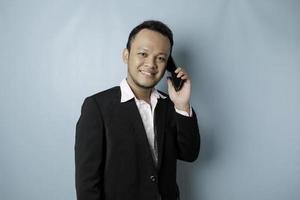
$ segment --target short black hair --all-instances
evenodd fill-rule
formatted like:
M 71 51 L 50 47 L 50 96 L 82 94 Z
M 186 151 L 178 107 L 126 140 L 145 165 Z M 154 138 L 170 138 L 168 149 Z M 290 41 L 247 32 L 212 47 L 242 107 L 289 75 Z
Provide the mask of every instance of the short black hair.
M 144 29 L 148 29 L 160 33 L 168 38 L 170 42 L 171 48 L 170 47 L 170 52 L 172 51 L 173 43 L 173 34 L 170 28 L 165 24 L 160 21 L 154 20 L 148 20 L 143 22 L 137 26 L 130 32 L 127 43 L 126 48 L 127 48 L 129 52 L 131 48 L 131 44 L 135 37 L 140 31 Z

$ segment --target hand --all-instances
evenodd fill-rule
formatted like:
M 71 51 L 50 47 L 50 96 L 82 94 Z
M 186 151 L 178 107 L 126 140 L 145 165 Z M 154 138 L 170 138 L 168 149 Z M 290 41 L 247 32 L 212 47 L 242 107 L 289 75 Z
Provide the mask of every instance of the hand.
M 172 77 L 168 77 L 167 81 L 168 83 L 168 90 L 169 96 L 172 101 L 177 109 L 185 111 L 189 113 L 190 111 L 190 105 L 191 87 L 191 81 L 188 75 L 185 70 L 179 67 L 175 70 L 175 72 L 177 75 L 177 77 L 182 79 L 183 80 L 184 80 L 182 87 L 179 91 L 176 91 L 172 83 L 171 78 Z

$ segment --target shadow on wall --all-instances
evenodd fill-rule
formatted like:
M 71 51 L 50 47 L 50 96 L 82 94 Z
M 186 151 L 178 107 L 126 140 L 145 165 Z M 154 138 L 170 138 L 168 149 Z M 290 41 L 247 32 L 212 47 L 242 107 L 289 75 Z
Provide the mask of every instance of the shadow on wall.
M 194 184 L 199 182 L 201 180 L 200 173 L 201 169 L 205 164 L 205 166 L 212 162 L 215 158 L 217 153 L 214 148 L 216 140 L 215 139 L 215 130 L 206 126 L 204 120 L 205 116 L 201 117 L 201 113 L 210 112 L 202 109 L 209 110 L 214 108 L 207 108 L 207 105 L 203 106 L 205 101 L 201 96 L 208 91 L 206 91 L 206 87 L 201 85 L 208 80 L 203 80 L 206 76 L 200 73 L 205 65 L 205 58 L 203 58 L 201 51 L 197 52 L 192 52 L 191 49 L 198 49 L 194 47 L 190 48 L 192 44 L 182 44 L 176 43 L 176 48 L 174 48 L 172 55 L 178 67 L 185 68 L 192 80 L 192 105 L 197 114 L 201 138 L 201 144 L 200 153 L 198 158 L 195 162 L 191 163 L 179 161 L 177 168 L 177 180 L 180 191 L 181 200 L 195 200 L 202 196 L 201 190 L 206 187 Z M 164 82 L 167 80 L 161 80 L 157 88 L 167 93 L 167 84 Z M 169 72 L 166 72 L 165 76 L 169 76 Z
M 201 166 L 207 165 L 211 161 L 214 159 L 216 152 L 214 152 L 214 147 L 215 143 L 213 130 L 208 129 L 205 124 L 201 123 L 201 114 L 200 110 L 201 104 L 201 93 L 203 93 L 201 85 L 204 81 L 201 81 L 201 77 L 205 76 L 201 74 L 201 69 L 205 64 L 205 58 L 202 59 L 201 52 L 191 52 L 190 49 L 195 49 L 189 46 L 193 44 L 185 44 L 177 46 L 176 51 L 173 51 L 173 55 L 174 59 L 179 67 L 185 68 L 189 74 L 192 80 L 192 89 L 193 87 L 192 100 L 193 100 L 192 105 L 195 110 L 197 114 L 200 132 L 201 138 L 201 144 L 200 153 L 198 158 L 195 162 L 191 163 L 179 161 L 178 166 L 177 179 L 180 190 L 180 194 L 181 200 L 194 200 L 198 199 L 201 194 L 201 188 L 206 188 L 203 186 L 194 184 L 201 180 L 200 174 Z

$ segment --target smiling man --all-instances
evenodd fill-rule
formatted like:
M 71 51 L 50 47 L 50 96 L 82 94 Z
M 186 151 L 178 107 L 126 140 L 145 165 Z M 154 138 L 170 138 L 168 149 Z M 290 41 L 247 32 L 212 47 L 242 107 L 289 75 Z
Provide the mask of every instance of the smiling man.
M 172 51 L 173 37 L 171 30 L 162 22 L 150 20 L 144 22 L 133 29 L 130 33 L 126 47 L 123 52 L 123 59 L 128 68 L 127 77 L 116 87 L 98 93 L 86 98 L 82 106 L 81 115 L 77 123 L 76 130 L 75 153 L 76 183 L 77 200 L 174 200 L 179 199 L 179 191 L 176 181 L 176 165 L 177 159 L 191 162 L 197 159 L 200 147 L 200 138 L 196 115 L 190 105 L 191 83 L 189 76 L 182 68 L 176 68 L 177 77 L 185 81 L 179 92 L 175 90 L 171 80 L 167 79 L 168 89 L 168 95 L 156 90 L 155 86 L 162 78 L 166 70 L 166 65 Z

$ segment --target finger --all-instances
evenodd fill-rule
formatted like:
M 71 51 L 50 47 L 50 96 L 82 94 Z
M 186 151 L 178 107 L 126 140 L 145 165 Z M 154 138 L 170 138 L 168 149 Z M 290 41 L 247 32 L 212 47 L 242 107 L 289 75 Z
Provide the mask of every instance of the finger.
M 188 80 L 189 78 L 190 77 L 186 74 L 185 74 L 179 78 L 183 79 L 181 80 Z
M 178 78 L 179 78 L 183 75 L 183 71 L 179 71 L 176 76 Z
M 176 73 L 180 73 L 181 72 L 185 74 L 188 72 L 184 71 L 186 70 L 180 67 L 178 67 L 175 71 Z
M 175 73 L 177 73 L 181 71 L 183 69 L 181 67 L 177 67 L 175 71 Z

